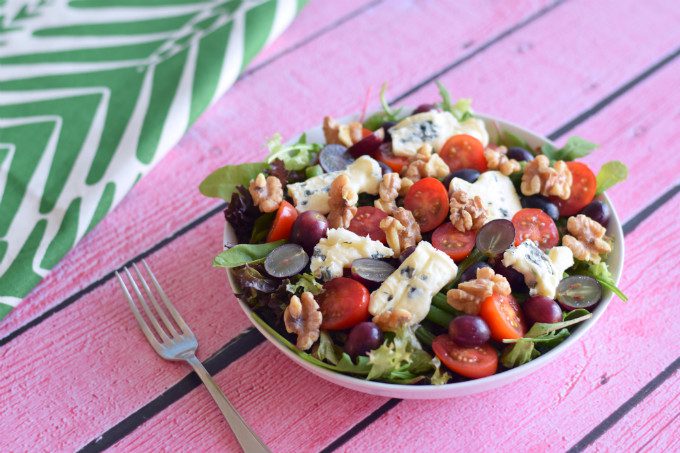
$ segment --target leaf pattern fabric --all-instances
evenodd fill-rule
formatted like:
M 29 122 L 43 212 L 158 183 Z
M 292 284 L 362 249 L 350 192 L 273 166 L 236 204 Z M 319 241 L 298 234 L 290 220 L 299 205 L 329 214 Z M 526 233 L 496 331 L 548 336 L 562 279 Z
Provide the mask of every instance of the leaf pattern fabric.
M 171 148 L 198 116 L 231 86 L 249 62 L 287 27 L 306 1 L 300 0 L 22 0 L 0 1 L 0 320 L 7 314 L 88 231 L 92 229 Z

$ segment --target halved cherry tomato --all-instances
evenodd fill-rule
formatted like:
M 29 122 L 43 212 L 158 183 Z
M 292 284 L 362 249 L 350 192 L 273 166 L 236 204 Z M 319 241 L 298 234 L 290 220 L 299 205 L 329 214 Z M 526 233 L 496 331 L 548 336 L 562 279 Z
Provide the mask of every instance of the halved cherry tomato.
M 387 217 L 387 214 L 381 210 L 377 208 L 369 206 L 363 206 L 358 208 L 356 214 L 352 219 L 349 226 L 349 230 L 362 237 L 367 235 L 372 239 L 386 243 L 386 234 L 380 227 L 381 220 Z
M 487 163 L 484 154 L 484 146 L 479 140 L 469 135 L 463 134 L 453 136 L 447 140 L 439 152 L 440 157 L 447 163 L 451 172 L 466 168 L 470 168 L 482 172 L 487 171 Z
M 391 146 L 388 144 L 382 144 L 379 148 L 374 157 L 377 160 L 387 165 L 395 172 L 400 173 L 404 167 L 408 164 L 409 160 L 407 157 L 394 155 L 391 150 Z
M 521 310 L 519 306 L 512 295 L 507 296 L 494 293 L 483 301 L 480 306 L 479 316 L 483 318 L 490 328 L 491 336 L 494 340 L 501 341 L 504 339 L 517 339 L 523 337 L 526 331 L 525 324 Z
M 559 233 L 556 225 L 550 216 L 540 209 L 530 208 L 524 208 L 519 211 L 513 216 L 512 221 L 515 228 L 515 245 L 518 245 L 528 238 L 536 242 L 542 250 L 546 250 L 556 246 L 559 242 Z
M 362 127 L 362 137 L 367 137 L 369 135 L 373 134 L 373 131 L 364 127 L 363 129 Z
M 475 246 L 476 235 L 476 231 L 472 230 L 462 233 L 455 228 L 452 223 L 448 222 L 438 227 L 433 233 L 431 242 L 434 247 L 444 252 L 455 261 L 459 262 L 468 256 Z
M 370 295 L 368 289 L 363 285 L 355 280 L 344 277 L 337 277 L 323 284 L 323 292 L 317 296 L 318 303 L 322 314 L 322 323 L 321 328 L 328 330 L 341 330 L 353 327 L 355 325 L 366 320 L 369 314 L 368 307 Z
M 595 175 L 586 164 L 579 162 L 572 161 L 565 163 L 572 174 L 572 178 L 571 195 L 566 201 L 558 197 L 551 197 L 551 201 L 557 205 L 561 216 L 568 217 L 576 214 L 580 211 L 594 199 L 597 184 Z
M 442 183 L 437 179 L 431 177 L 427 177 L 420 180 L 411 187 L 405 197 L 404 202 L 404 207 L 411 211 L 422 232 L 427 232 L 432 230 L 444 222 L 449 213 L 449 203 L 448 192 Z
M 497 371 L 498 363 L 498 356 L 496 350 L 488 343 L 481 346 L 473 347 L 462 347 L 456 344 L 447 334 L 437 336 L 433 341 L 432 346 L 433 352 L 446 367 L 452 371 L 464 377 L 475 379 L 492 375 Z
M 272 226 L 267 236 L 267 242 L 274 242 L 283 239 L 287 239 L 290 237 L 293 225 L 298 216 L 298 213 L 294 206 L 284 200 L 281 203 L 278 209 Z

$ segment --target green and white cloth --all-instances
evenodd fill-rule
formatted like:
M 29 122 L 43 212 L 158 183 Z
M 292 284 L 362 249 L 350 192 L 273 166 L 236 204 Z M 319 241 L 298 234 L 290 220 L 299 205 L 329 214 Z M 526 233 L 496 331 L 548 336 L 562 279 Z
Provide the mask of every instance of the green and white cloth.
M 4 0 L 0 0 L 0 319 L 16 306 L 62 257 L 120 201 L 142 175 L 146 174 L 181 137 L 198 116 L 231 86 L 254 56 L 289 25 L 306 0 Z

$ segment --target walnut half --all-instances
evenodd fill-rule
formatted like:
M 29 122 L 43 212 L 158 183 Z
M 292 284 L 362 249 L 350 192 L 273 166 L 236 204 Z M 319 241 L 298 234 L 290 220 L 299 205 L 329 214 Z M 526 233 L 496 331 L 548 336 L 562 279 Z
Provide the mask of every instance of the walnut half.
M 351 122 L 345 125 L 339 123 L 329 116 L 325 116 L 323 124 L 323 130 L 327 145 L 328 144 L 340 144 L 349 147 L 361 140 L 363 137 L 363 125 L 359 122 Z
M 328 215 L 329 226 L 332 228 L 348 228 L 351 221 L 357 210 L 356 205 L 358 201 L 358 194 L 352 186 L 349 177 L 345 174 L 341 174 L 334 179 L 330 187 L 329 196 L 329 203 L 330 211 Z
M 479 314 L 480 305 L 483 300 L 495 293 L 503 295 L 507 295 L 511 294 L 511 288 L 506 278 L 499 274 L 495 274 L 494 270 L 489 267 L 482 267 L 476 271 L 476 279 L 471 280 L 459 284 L 457 289 L 452 289 L 447 292 L 447 302 L 454 308 L 465 313 L 475 315 Z
M 409 311 L 399 308 L 392 311 L 385 311 L 375 316 L 372 320 L 381 330 L 395 332 L 401 327 L 408 324 L 411 320 L 413 315 Z
M 280 179 L 274 176 L 269 176 L 265 178 L 264 174 L 260 173 L 255 179 L 250 181 L 249 187 L 249 191 L 253 199 L 254 204 L 259 208 L 261 212 L 271 212 L 276 211 L 283 200 L 283 188 Z
M 570 217 L 567 222 L 567 229 L 570 235 L 565 235 L 562 240 L 563 245 L 569 248 L 572 252 L 575 258 L 584 261 L 588 261 L 596 264 L 601 261 L 601 255 L 611 253 L 611 244 L 609 238 L 605 237 L 606 230 L 601 224 L 582 214 Z
M 508 176 L 521 170 L 521 166 L 517 160 L 508 158 L 506 154 L 507 152 L 507 147 L 501 146 L 495 149 L 487 148 L 484 152 L 484 156 L 486 160 L 488 169 L 491 170 L 499 170 L 503 175 Z
M 404 171 L 404 177 L 415 183 L 422 178 L 429 177 L 442 178 L 448 175 L 450 171 L 449 167 L 439 155 L 433 152 L 433 147 L 427 143 L 421 146 L 413 160 L 408 165 Z
M 552 168 L 548 157 L 544 155 L 538 155 L 536 158 L 527 164 L 521 180 L 521 192 L 527 196 L 538 194 L 545 196 L 556 196 L 565 200 L 569 198 L 571 194 L 572 176 L 571 172 L 564 161 L 557 161 Z
M 385 218 L 380 222 L 380 228 L 385 232 L 388 245 L 394 252 L 394 256 L 398 256 L 401 252 L 407 248 L 416 245 L 422 239 L 419 226 L 412 213 L 404 208 L 400 207 L 394 211 L 392 215 Z
M 319 306 L 315 300 L 312 292 L 303 292 L 300 298 L 295 295 L 291 297 L 290 302 L 284 313 L 284 322 L 287 332 L 297 334 L 297 339 L 296 346 L 302 350 L 307 350 L 319 339 L 319 331 L 322 321 L 322 314 L 319 310 Z
M 395 210 L 397 209 L 396 200 L 399 195 L 402 183 L 400 176 L 396 173 L 385 173 L 383 177 L 378 189 L 379 199 L 375 200 L 374 205 L 377 208 L 383 211 L 389 215 Z
M 486 209 L 480 197 L 478 196 L 471 197 L 468 193 L 462 190 L 452 190 L 450 201 L 450 219 L 455 228 L 461 232 L 480 229 L 485 223 L 487 216 Z

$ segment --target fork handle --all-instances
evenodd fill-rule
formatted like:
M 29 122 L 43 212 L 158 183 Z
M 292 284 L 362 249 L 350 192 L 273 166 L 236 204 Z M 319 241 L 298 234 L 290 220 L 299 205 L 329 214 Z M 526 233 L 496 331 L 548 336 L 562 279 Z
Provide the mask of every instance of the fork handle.
M 204 384 L 219 407 L 242 449 L 246 452 L 270 453 L 270 451 L 259 438 L 244 421 L 215 382 L 212 377 L 195 355 L 193 355 L 185 359 L 193 368 Z

